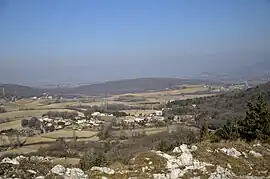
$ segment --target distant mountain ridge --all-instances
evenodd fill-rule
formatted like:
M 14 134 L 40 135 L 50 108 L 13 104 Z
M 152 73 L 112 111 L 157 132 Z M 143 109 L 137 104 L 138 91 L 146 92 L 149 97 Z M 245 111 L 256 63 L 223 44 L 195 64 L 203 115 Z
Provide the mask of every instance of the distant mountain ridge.
M 193 79 L 170 78 L 138 78 L 136 79 L 128 79 L 115 81 L 111 81 L 100 83 L 89 85 L 81 86 L 74 88 L 71 90 L 75 93 L 81 93 L 87 95 L 113 94 L 117 94 L 133 92 L 141 92 L 153 90 L 164 90 L 168 88 L 172 87 L 176 85 L 189 84 L 220 84 L 220 82 L 207 80 Z
M 189 85 L 204 84 L 221 84 L 220 82 L 207 80 L 195 79 L 168 78 L 138 78 L 136 79 L 129 79 L 105 82 L 69 88 L 37 88 L 19 85 L 9 84 L 4 84 L 0 85 L 0 90 L 5 89 L 6 95 L 14 95 L 28 97 L 33 96 L 37 96 L 42 94 L 45 92 L 51 94 L 81 94 L 91 96 L 96 96 L 105 95 L 112 94 L 110 95 L 116 94 L 142 92 L 153 90 L 153 91 L 164 90 L 167 88 L 170 88 L 176 85 L 191 84 Z M 0 96 L 2 96 L 1 91 Z
M 43 91 L 42 89 L 35 88 L 27 86 L 12 84 L 0 84 L 0 97 L 3 97 L 3 95 L 8 96 L 22 96 L 26 97 L 37 96 L 42 95 Z
M 228 81 L 235 82 L 239 82 L 255 80 L 265 80 L 270 79 L 270 59 L 268 60 L 262 60 L 252 64 L 248 64 L 246 65 L 244 64 L 240 67 L 224 72 L 225 71 L 215 72 L 204 72 L 199 74 L 194 78 L 201 79 L 205 79 L 219 81 L 225 82 Z

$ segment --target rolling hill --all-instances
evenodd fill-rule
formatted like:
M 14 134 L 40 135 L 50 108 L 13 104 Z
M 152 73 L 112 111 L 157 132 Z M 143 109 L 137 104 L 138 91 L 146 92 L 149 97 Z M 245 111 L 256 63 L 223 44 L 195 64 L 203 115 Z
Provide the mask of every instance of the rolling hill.
M 192 79 L 168 78 L 139 78 L 137 79 L 129 79 L 99 83 L 89 85 L 85 85 L 71 88 L 64 88 L 44 89 L 25 86 L 9 84 L 0 85 L 0 89 L 5 88 L 6 95 L 14 95 L 21 96 L 25 97 L 36 96 L 40 95 L 45 92 L 51 94 L 81 94 L 91 96 L 98 96 L 112 94 L 117 94 L 137 92 L 143 92 L 153 90 L 153 91 L 164 90 L 168 88 L 174 87 L 176 85 L 180 85 L 187 84 L 185 85 L 208 84 L 222 84 L 215 81 L 204 80 Z
M 13 96 L 18 96 L 29 97 L 41 95 L 43 92 L 43 90 L 42 89 L 34 88 L 26 86 L 13 84 L 0 84 L 0 97 L 3 97 L 3 88 L 6 97 Z
M 93 84 L 91 85 L 81 86 L 71 89 L 71 92 L 75 93 L 79 93 L 87 95 L 94 95 L 115 94 L 130 93 L 150 91 L 153 90 L 153 91 L 164 90 L 167 88 L 170 88 L 177 85 L 190 84 L 190 85 L 201 84 L 221 84 L 221 83 L 214 81 L 205 80 L 191 79 L 169 78 L 139 78 L 135 79 L 128 79 L 115 81 L 111 81 L 102 83 Z

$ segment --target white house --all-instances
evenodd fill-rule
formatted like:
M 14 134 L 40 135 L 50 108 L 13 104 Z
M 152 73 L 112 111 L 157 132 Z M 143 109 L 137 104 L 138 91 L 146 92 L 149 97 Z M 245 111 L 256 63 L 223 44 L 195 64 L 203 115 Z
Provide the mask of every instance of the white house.
M 100 114 L 100 112 L 95 112 L 90 115 L 94 116 L 99 116 Z
M 162 111 L 155 111 L 155 114 L 158 116 L 162 116 Z

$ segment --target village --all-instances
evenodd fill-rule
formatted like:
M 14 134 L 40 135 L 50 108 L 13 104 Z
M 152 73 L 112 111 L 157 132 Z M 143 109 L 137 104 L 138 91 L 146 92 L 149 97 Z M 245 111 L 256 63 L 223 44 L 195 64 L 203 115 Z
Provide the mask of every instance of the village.
M 27 130 L 31 131 L 35 130 L 34 134 L 39 134 L 52 132 L 57 130 L 66 129 L 79 130 L 77 131 L 83 130 L 102 131 L 104 124 L 105 123 L 110 126 L 112 131 L 127 130 L 163 127 L 167 125 L 166 117 L 164 113 L 165 109 L 157 110 L 152 113 L 148 114 L 128 115 L 124 113 L 125 115 L 116 117 L 114 114 L 98 112 L 94 112 L 89 116 L 85 116 L 84 112 L 73 112 L 69 113 L 53 112 L 48 112 L 40 117 L 36 117 L 34 116 L 27 119 L 21 119 L 21 129 L 25 134 Z M 194 120 L 194 116 L 190 115 L 175 115 L 170 120 L 170 124 L 180 124 L 188 121 L 190 125 Z

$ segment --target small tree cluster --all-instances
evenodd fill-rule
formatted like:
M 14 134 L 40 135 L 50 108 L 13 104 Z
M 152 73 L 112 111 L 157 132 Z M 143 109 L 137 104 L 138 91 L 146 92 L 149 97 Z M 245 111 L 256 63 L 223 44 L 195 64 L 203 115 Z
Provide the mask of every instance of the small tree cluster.
M 28 120 L 29 119 L 22 119 L 21 122 L 21 126 L 24 127 L 28 127 L 32 129 L 40 130 L 41 124 L 41 123 L 37 117 L 32 117 L 32 118 Z
M 246 116 L 243 120 L 239 120 L 234 122 L 228 121 L 226 125 L 222 128 L 216 131 L 214 136 L 214 140 L 218 140 L 222 139 L 227 140 L 234 140 L 238 138 L 240 138 L 249 141 L 256 140 L 267 139 L 270 135 L 270 114 L 267 107 L 267 103 L 265 102 L 263 97 L 261 93 L 260 95 L 258 95 L 257 101 L 254 103 L 249 102 L 247 106 L 248 106 L 248 109 L 246 113 Z
M 100 166 L 98 167 L 105 166 L 108 162 L 106 158 L 104 153 L 102 152 L 98 152 L 100 151 L 92 150 L 94 151 L 89 151 L 85 153 L 81 159 L 79 165 L 80 163 L 80 167 L 84 170 L 88 170 L 94 166 Z
M 53 118 L 57 117 L 61 117 L 66 119 L 71 118 L 73 118 L 79 115 L 78 114 L 77 112 L 71 112 L 65 111 L 61 112 L 57 111 L 49 111 L 45 114 L 43 115 L 47 115 L 49 117 Z
M 248 104 L 248 111 L 246 112 L 246 116 L 244 120 L 240 120 L 238 123 L 240 137 L 247 140 L 247 141 L 251 141 L 257 139 L 265 139 L 270 136 L 270 117 L 269 112 L 267 108 L 267 104 L 264 100 L 262 94 L 260 94 L 257 99 L 257 102 L 254 104 L 250 102 Z

